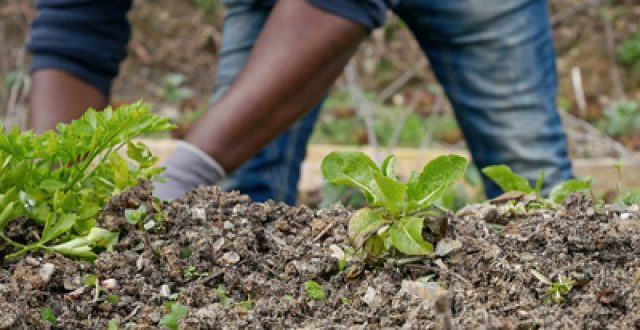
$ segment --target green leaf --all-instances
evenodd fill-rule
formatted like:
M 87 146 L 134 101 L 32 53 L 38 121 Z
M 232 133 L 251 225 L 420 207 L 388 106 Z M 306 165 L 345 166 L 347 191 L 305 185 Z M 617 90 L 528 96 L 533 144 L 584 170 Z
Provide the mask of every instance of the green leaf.
M 0 234 L 4 229 L 13 218 L 13 214 L 14 206 L 15 202 L 9 202 L 0 213 Z
M 54 226 L 50 228 L 43 233 L 42 241 L 47 242 L 52 240 L 66 232 L 74 225 L 77 218 L 77 214 L 65 214 L 55 222 Z
M 361 248 L 370 237 L 386 224 L 390 223 L 390 221 L 384 218 L 384 211 L 378 210 L 372 210 L 368 208 L 357 210 L 351 217 L 348 227 L 348 236 L 353 247 L 357 249 Z
M 377 187 L 373 175 L 374 172 L 380 172 L 377 166 L 368 156 L 361 152 L 341 151 L 334 151 L 325 157 L 321 165 L 323 175 L 327 181 L 333 184 L 342 184 L 358 188 L 362 191 L 371 203 L 373 200 L 373 196 Z
M 305 289 L 309 297 L 316 300 L 322 300 L 326 299 L 326 295 L 324 290 L 321 285 L 317 282 L 312 280 L 308 281 L 307 280 L 304 284 Z
M 47 179 L 43 181 L 42 181 L 39 187 L 41 189 L 43 189 L 49 191 L 53 191 L 63 189 L 66 187 L 66 184 L 60 181 L 53 179 Z
M 145 205 L 143 204 L 138 207 L 138 209 L 126 209 L 124 213 L 126 219 L 129 223 L 134 224 L 138 224 L 143 220 L 145 215 L 147 211 Z
M 384 159 L 381 169 L 383 174 L 387 177 L 393 179 L 397 179 L 396 172 L 396 157 L 392 155 L 390 155 Z
M 66 255 L 71 256 L 79 257 L 87 259 L 95 259 L 96 255 L 92 251 L 90 246 L 90 242 L 85 238 L 77 238 L 72 240 L 65 243 L 60 244 L 49 247 L 50 250 Z
M 640 204 L 640 189 L 636 189 L 625 193 L 624 195 L 619 198 L 618 202 L 628 206 L 635 204 Z
M 116 294 L 110 294 L 105 298 L 113 305 L 117 305 L 120 301 L 120 296 Z
M 40 313 L 41 319 L 51 324 L 51 325 L 55 325 L 57 322 L 57 318 L 53 311 L 50 307 L 45 307 L 40 310 Z
M 527 179 L 520 175 L 515 173 L 506 165 L 496 165 L 492 166 L 489 166 L 482 169 L 482 172 L 493 181 L 505 192 L 514 191 L 518 191 L 526 193 L 530 193 L 534 191 L 531 187 Z
M 96 246 L 105 248 L 108 251 L 113 251 L 113 246 L 118 243 L 119 236 L 119 232 L 111 232 L 105 229 L 97 227 L 92 228 L 87 236 L 87 240 L 94 244 Z
M 395 223 L 389 228 L 390 237 L 394 247 L 399 250 L 399 251 L 408 255 L 430 255 L 433 251 L 433 246 L 429 243 L 424 241 L 422 235 L 423 219 L 416 217 L 406 217 Z
M 383 238 L 378 235 L 374 235 L 367 239 L 364 245 L 364 250 L 368 256 L 379 257 L 384 255 L 388 250 L 385 245 Z
M 188 313 L 188 309 L 184 306 L 178 303 L 173 303 L 170 308 L 171 312 L 160 319 L 158 325 L 167 327 L 173 330 L 178 330 L 178 320 L 182 319 L 187 317 Z
M 378 172 L 373 172 L 373 176 L 377 187 L 374 191 L 374 200 L 373 205 L 379 205 L 384 207 L 392 213 L 392 215 L 397 216 L 406 206 L 406 195 L 407 187 L 406 185 L 386 176 L 385 176 Z
M 92 274 L 88 274 L 83 277 L 83 282 L 85 286 L 96 286 L 98 282 L 97 277 L 96 275 Z
M 467 162 L 465 158 L 457 155 L 439 156 L 428 163 L 423 169 L 419 177 L 412 176 L 408 183 L 408 192 L 410 203 L 414 205 L 413 208 L 422 209 L 426 209 L 439 199 L 453 183 L 463 177 L 465 171 L 467 166 Z
M 148 168 L 154 165 L 158 161 L 158 157 L 154 157 L 148 147 L 144 143 L 140 142 L 133 143 L 129 142 L 127 145 L 127 156 L 134 161 L 137 162 L 140 167 L 144 168 Z
M 558 204 L 563 202 L 566 197 L 572 193 L 579 192 L 590 192 L 592 187 L 591 186 L 591 180 L 590 176 L 585 178 L 579 178 L 568 180 L 559 184 L 553 188 L 549 195 L 549 199 Z
M 111 319 L 108 323 L 108 329 L 106 330 L 118 330 L 119 328 L 119 324 L 118 320 L 114 319 Z

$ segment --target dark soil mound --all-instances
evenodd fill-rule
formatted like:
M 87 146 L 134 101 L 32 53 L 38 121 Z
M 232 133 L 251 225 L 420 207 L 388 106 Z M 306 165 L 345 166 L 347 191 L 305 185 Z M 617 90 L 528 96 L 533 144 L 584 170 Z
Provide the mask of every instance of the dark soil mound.
M 121 327 L 157 328 L 160 319 L 168 313 L 164 303 L 174 299 L 189 309 L 189 315 L 178 322 L 182 329 L 271 328 L 416 328 L 594 328 L 631 329 L 640 327 L 640 215 L 637 210 L 620 210 L 610 207 L 595 211 L 589 200 L 575 195 L 558 211 L 534 211 L 518 215 L 514 207 L 472 206 L 450 217 L 447 237 L 438 247 L 441 257 L 398 260 L 373 267 L 354 259 L 347 263 L 346 271 L 340 271 L 336 257 L 346 246 L 346 230 L 349 211 L 341 207 L 317 211 L 272 203 L 251 203 L 246 196 L 222 193 L 218 188 L 201 188 L 179 200 L 163 205 L 164 219 L 143 235 L 123 219 L 124 209 L 146 204 L 148 209 L 153 209 L 147 188 L 139 187 L 115 198 L 99 220 L 103 226 L 122 229 L 121 241 L 114 251 L 101 254 L 94 264 L 70 260 L 59 255 L 33 255 L 5 264 L 0 274 L 0 328 L 35 329 L 48 326 L 40 317 L 41 308 L 50 307 L 57 317 L 56 327 L 68 329 L 105 329 L 109 320 L 116 320 Z M 533 276 L 530 270 L 535 270 L 554 280 L 561 274 L 575 280 L 574 288 L 565 295 L 563 303 L 547 302 L 547 286 Z M 320 283 L 326 294 L 326 300 L 311 299 L 303 284 L 310 279 Z M 83 276 L 94 273 L 102 284 L 97 295 L 94 286 L 84 286 Z

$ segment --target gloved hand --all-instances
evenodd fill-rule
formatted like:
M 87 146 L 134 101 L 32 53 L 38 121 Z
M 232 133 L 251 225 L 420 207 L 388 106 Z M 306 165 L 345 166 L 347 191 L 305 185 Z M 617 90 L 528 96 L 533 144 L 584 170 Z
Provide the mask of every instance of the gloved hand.
M 198 148 L 184 141 L 180 141 L 177 145 L 176 149 L 165 163 L 166 171 L 160 175 L 168 181 L 164 182 L 154 182 L 154 195 L 161 199 L 173 199 L 177 198 L 201 185 L 212 185 L 221 181 L 226 178 L 226 174 L 221 165 Z

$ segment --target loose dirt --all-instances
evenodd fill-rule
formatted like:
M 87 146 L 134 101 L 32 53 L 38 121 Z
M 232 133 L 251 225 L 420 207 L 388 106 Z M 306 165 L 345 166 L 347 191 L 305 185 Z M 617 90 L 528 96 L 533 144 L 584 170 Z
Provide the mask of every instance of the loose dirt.
M 346 234 L 350 211 L 338 205 L 325 211 L 274 203 L 253 203 L 244 195 L 225 193 L 214 187 L 200 188 L 181 199 L 166 203 L 154 210 L 147 183 L 113 198 L 98 221 L 103 227 L 121 230 L 121 241 L 112 252 L 103 252 L 94 263 L 71 260 L 56 254 L 32 254 L 4 264 L 0 272 L 0 329 L 42 329 L 50 327 L 40 316 L 41 309 L 49 306 L 57 317 L 56 329 L 105 329 L 110 320 L 116 320 L 121 328 L 152 329 L 168 311 L 164 303 L 174 300 L 187 307 L 190 313 L 177 323 L 183 329 L 288 328 L 370 329 L 385 328 L 429 329 L 526 329 L 547 328 L 592 329 L 639 329 L 640 324 L 640 213 L 637 208 L 595 207 L 590 200 L 580 195 L 571 196 L 558 210 L 533 210 L 522 213 L 521 205 L 474 205 L 448 216 L 448 234 L 438 245 L 439 256 L 428 258 L 409 258 L 371 265 L 356 257 L 351 258 L 341 272 L 337 258 L 348 245 Z M 570 276 L 576 283 L 562 303 L 548 302 L 547 286 L 533 276 L 530 270 L 535 270 L 555 281 L 559 275 Z M 159 214 L 155 226 L 143 233 L 124 219 L 124 210 L 142 205 Z M 318 282 L 326 293 L 325 300 L 311 299 L 303 283 L 311 280 Z M 83 284 L 86 274 L 96 274 L 101 290 Z M 12 236 L 28 240 L 29 232 L 25 230 L 20 237 L 17 227 L 11 227 Z M 0 248 L 0 256 L 8 252 Z

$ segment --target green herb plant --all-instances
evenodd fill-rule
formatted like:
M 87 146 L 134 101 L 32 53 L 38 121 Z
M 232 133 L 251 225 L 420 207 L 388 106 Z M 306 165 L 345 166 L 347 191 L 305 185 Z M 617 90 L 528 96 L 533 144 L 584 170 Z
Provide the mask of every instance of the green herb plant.
M 6 133 L 0 123 L 0 211 L 0 237 L 18 251 L 5 257 L 11 259 L 30 251 L 40 249 L 86 259 L 95 259 L 94 248 L 111 248 L 117 241 L 117 234 L 96 227 L 96 216 L 112 195 L 136 184 L 140 178 L 151 179 L 162 171 L 154 166 L 157 160 L 144 144 L 131 140 L 142 134 L 164 131 L 173 127 L 168 120 L 151 114 L 147 105 L 139 102 L 129 105 L 124 105 L 115 110 L 110 107 L 101 112 L 90 109 L 79 119 L 67 124 L 59 124 L 56 128 L 39 135 L 32 132 L 20 132 L 17 127 Z M 12 241 L 2 233 L 6 226 L 19 217 L 31 218 L 38 225 L 40 233 L 38 242 L 26 244 Z M 129 162 L 116 151 L 126 146 Z
M 424 240 L 422 232 L 424 224 L 431 212 L 433 204 L 440 199 L 449 187 L 463 176 L 468 162 L 462 157 L 454 155 L 438 157 L 427 164 L 420 173 L 414 172 L 407 182 L 401 182 L 395 174 L 396 160 L 393 156 L 387 157 L 379 168 L 368 156 L 361 152 L 332 152 L 324 158 L 321 166 L 324 177 L 332 184 L 342 184 L 358 188 L 362 191 L 368 201 L 369 207 L 361 209 L 354 213 L 349 222 L 348 235 L 351 243 L 356 250 L 364 249 L 368 256 L 377 257 L 388 255 L 396 250 L 408 255 L 430 255 L 433 251 L 433 245 Z
M 166 308 L 170 309 L 170 313 L 162 317 L 159 322 L 158 325 L 167 327 L 173 330 L 178 330 L 178 320 L 188 317 L 188 308 L 176 302 L 171 302 L 164 305 Z
M 482 171 L 486 176 L 497 184 L 504 192 L 517 191 L 528 194 L 533 193 L 537 194 L 538 202 L 543 206 L 547 206 L 549 201 L 558 204 L 562 202 L 570 194 L 575 192 L 592 193 L 591 177 L 571 179 L 563 182 L 554 187 L 549 194 L 548 200 L 544 200 L 540 195 L 541 188 L 544 182 L 544 172 L 541 171 L 536 183 L 535 187 L 531 187 L 526 178 L 514 172 L 506 165 L 495 165 L 493 166 L 485 167 Z
M 324 290 L 321 285 L 317 282 L 312 280 L 304 282 L 304 287 L 306 292 L 309 297 L 315 300 L 322 300 L 326 299 L 326 294 Z
M 531 271 L 532 275 L 542 283 L 548 286 L 547 293 L 548 291 L 548 296 L 545 300 L 545 304 L 552 300 L 557 303 L 561 303 L 564 301 L 564 297 L 568 292 L 572 290 L 575 283 L 575 281 L 569 277 L 561 276 L 563 275 L 558 276 L 558 281 L 552 281 L 548 278 L 537 271 L 532 269 Z
M 41 319 L 51 324 L 51 325 L 55 325 L 57 322 L 57 318 L 53 311 L 50 307 L 45 307 L 40 310 L 40 313 Z

